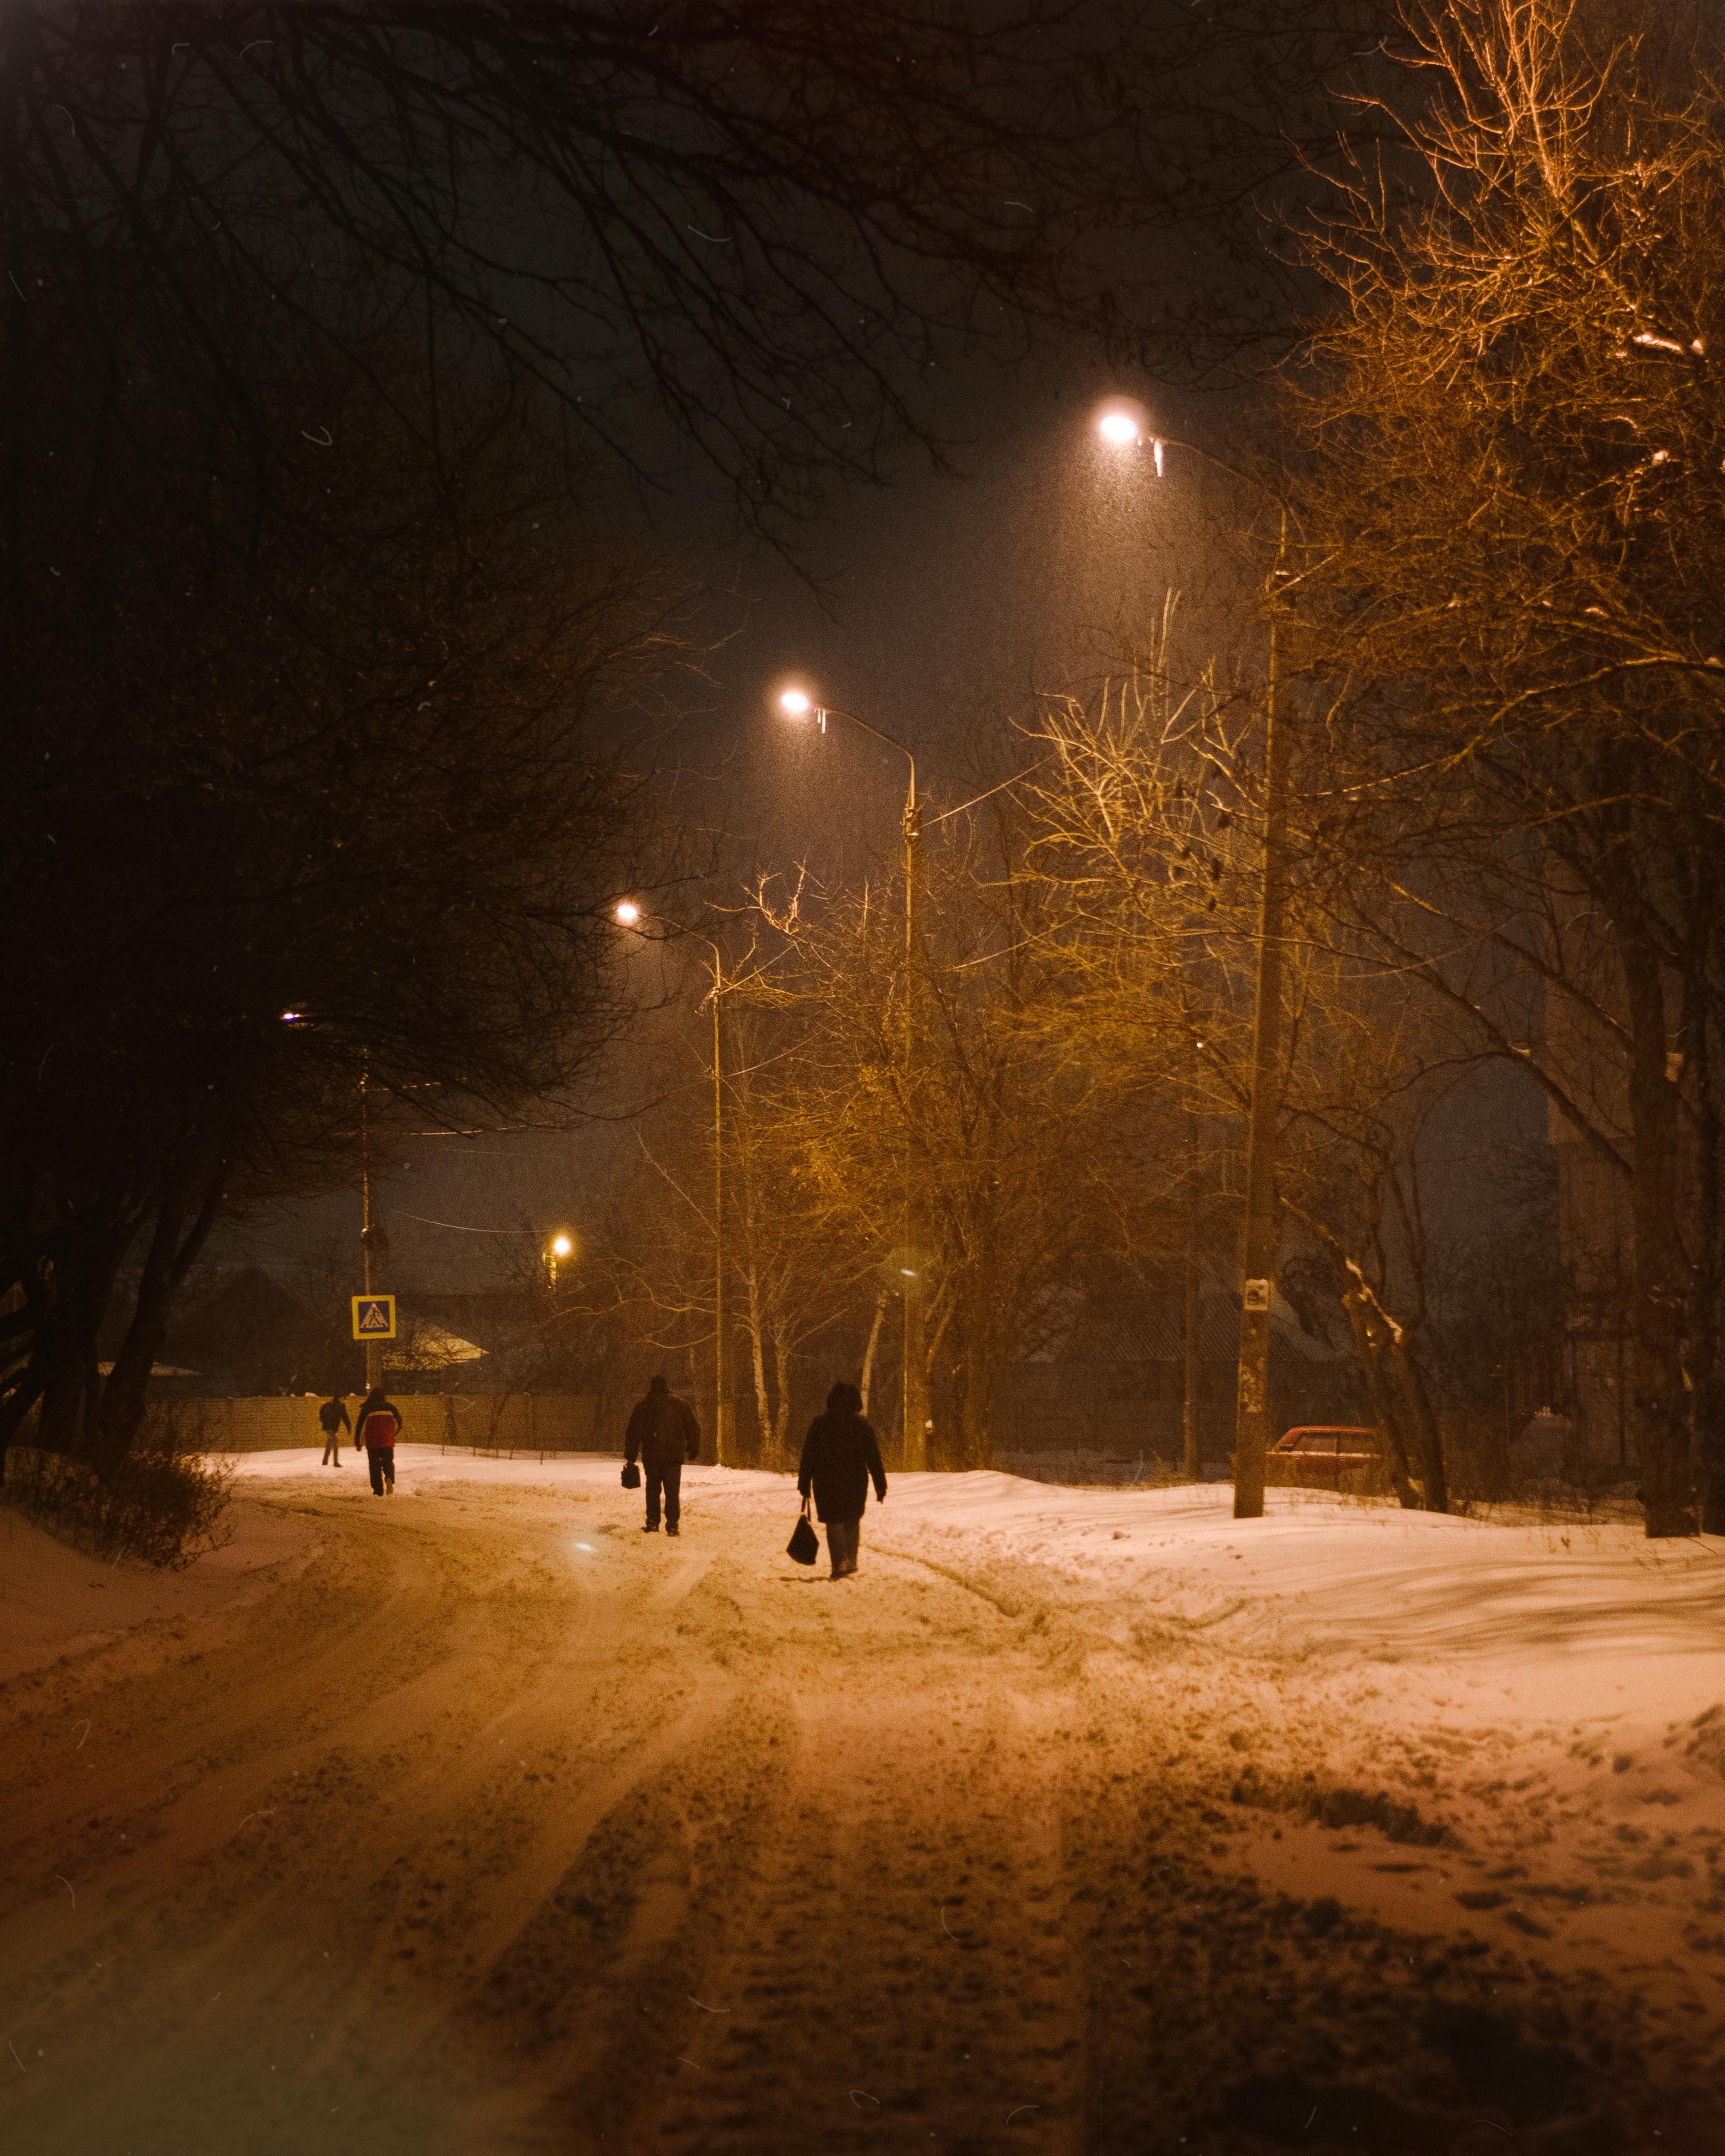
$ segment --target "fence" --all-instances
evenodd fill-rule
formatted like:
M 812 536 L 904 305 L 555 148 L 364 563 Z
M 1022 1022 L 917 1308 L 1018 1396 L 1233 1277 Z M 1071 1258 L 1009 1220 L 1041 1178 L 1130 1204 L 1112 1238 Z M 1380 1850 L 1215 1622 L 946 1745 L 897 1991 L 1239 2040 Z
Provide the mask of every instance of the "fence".
M 420 1395 L 392 1393 L 391 1399 L 403 1417 L 403 1442 L 430 1444 L 502 1456 L 611 1450 L 600 1443 L 599 1399 L 593 1395 Z M 151 1402 L 146 1409 L 145 1439 L 172 1443 L 177 1449 L 223 1454 L 324 1445 L 316 1397 L 208 1399 Z M 352 1415 L 359 1401 L 351 1397 L 347 1403 Z

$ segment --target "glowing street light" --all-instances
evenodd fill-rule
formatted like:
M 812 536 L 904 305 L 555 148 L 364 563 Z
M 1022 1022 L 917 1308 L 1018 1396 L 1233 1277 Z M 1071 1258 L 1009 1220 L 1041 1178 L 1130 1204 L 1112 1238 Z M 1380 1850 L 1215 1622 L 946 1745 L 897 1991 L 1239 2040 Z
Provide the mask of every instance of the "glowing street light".
M 568 1234 L 559 1232 L 552 1240 L 547 1249 L 547 1260 L 550 1287 L 554 1293 L 556 1288 L 559 1263 L 571 1255 L 574 1245 Z
M 713 1202 L 715 1359 L 714 1363 L 714 1455 L 717 1465 L 729 1465 L 735 1452 L 734 1409 L 730 1399 L 725 1295 L 726 1260 L 724 1241 L 724 1083 L 721 1022 L 722 997 L 737 982 L 725 978 L 721 952 L 714 939 L 691 931 L 710 951 L 712 966 Z M 639 902 L 626 898 L 614 906 L 614 917 L 619 926 L 662 941 L 667 924 L 655 916 L 656 937 Z M 555 1284 L 555 1257 L 560 1243 L 567 1250 L 566 1239 L 552 1244 L 552 1281 Z
M 783 689 L 775 698 L 779 710 L 788 718 L 799 720 L 813 716 L 824 734 L 829 717 L 844 719 L 906 757 L 908 767 L 908 788 L 902 822 L 906 846 L 906 932 L 905 1070 L 907 1091 L 915 1064 L 916 981 L 921 947 L 923 877 L 923 827 L 914 754 L 906 744 L 853 711 L 821 706 L 804 688 L 793 685 Z M 917 1272 L 901 1266 L 904 1326 L 902 1429 L 904 1469 L 912 1471 L 926 1468 L 927 1420 L 923 1389 L 923 1312 Z M 905 1196 L 906 1244 L 914 1240 L 911 1232 L 916 1206 L 907 1148 Z
M 1286 856 L 1291 737 L 1281 701 L 1277 594 L 1282 587 L 1287 546 L 1286 508 L 1281 502 L 1279 546 L 1265 586 L 1268 639 L 1266 683 L 1265 800 L 1251 1075 L 1249 1098 L 1243 1265 L 1235 1432 L 1234 1517 L 1259 1518 L 1264 1512 L 1265 1461 L 1270 1437 L 1271 1299 L 1280 1226 L 1275 1176 L 1281 1095 L 1281 987 L 1288 872 Z M 1137 445 L 1145 430 L 1142 408 L 1116 398 L 1097 413 L 1096 431 L 1106 442 L 1122 449 Z M 1276 501 L 1277 497 L 1264 483 L 1191 444 L 1152 436 L 1156 473 L 1163 476 L 1164 447 L 1181 449 Z
M 1114 449 L 1121 450 L 1137 449 L 1148 435 L 1153 455 L 1156 475 L 1159 478 L 1163 475 L 1163 440 L 1148 432 L 1147 415 L 1142 407 L 1131 400 L 1116 399 L 1103 406 L 1096 419 L 1096 431 L 1102 440 Z

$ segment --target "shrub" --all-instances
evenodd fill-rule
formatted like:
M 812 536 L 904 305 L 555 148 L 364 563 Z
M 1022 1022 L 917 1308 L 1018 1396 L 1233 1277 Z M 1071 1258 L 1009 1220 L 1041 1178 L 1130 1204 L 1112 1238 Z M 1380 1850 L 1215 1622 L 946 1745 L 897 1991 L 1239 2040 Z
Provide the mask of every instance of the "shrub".
M 64 1541 L 102 1559 L 129 1559 L 158 1569 L 181 1570 L 232 1537 L 224 1517 L 231 1493 L 233 1468 L 212 1466 L 198 1455 L 158 1445 L 133 1455 L 105 1482 L 80 1463 L 63 1455 L 14 1444 L 5 1455 L 4 1493 L 7 1502 Z

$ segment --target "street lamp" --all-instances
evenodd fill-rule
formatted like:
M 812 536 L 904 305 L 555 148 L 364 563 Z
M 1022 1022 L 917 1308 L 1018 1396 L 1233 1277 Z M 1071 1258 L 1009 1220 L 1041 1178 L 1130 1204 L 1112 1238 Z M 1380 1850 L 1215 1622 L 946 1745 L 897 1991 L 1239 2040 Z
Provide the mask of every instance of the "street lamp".
M 558 1233 L 552 1240 L 548 1247 L 547 1258 L 550 1289 L 555 1294 L 559 1263 L 571 1255 L 573 1245 L 567 1234 Z
M 910 1088 L 914 1064 L 916 979 L 921 946 L 923 886 L 922 819 L 914 754 L 906 744 L 850 711 L 820 705 L 804 688 L 793 685 L 781 691 L 777 700 L 781 712 L 794 721 L 813 717 L 824 734 L 829 717 L 842 718 L 906 757 L 908 785 L 902 822 L 906 848 L 906 927 L 905 1087 L 906 1127 L 904 1208 L 906 1245 L 912 1244 L 910 1120 Z M 927 1467 L 926 1401 L 923 1378 L 923 1315 L 922 1281 L 916 1273 L 905 1267 L 902 1305 L 904 1319 L 902 1465 L 907 1471 Z
M 1113 449 L 1124 451 L 1137 449 L 1147 434 L 1147 413 L 1135 400 L 1117 398 L 1108 401 L 1099 411 L 1096 422 L 1096 430 L 1101 439 Z M 1150 435 L 1156 476 L 1162 477 L 1164 470 L 1163 439 Z
M 361 1232 L 364 1291 L 368 1299 L 376 1292 L 377 1204 L 371 1142 L 369 1050 L 364 1054 L 360 1076 L 362 1214 Z M 382 1383 L 382 1345 L 375 1337 L 367 1337 L 364 1346 L 367 1396 L 377 1391 Z
M 721 998 L 735 983 L 724 981 L 721 950 L 712 939 L 690 931 L 711 952 L 712 968 L 713 1178 L 714 1311 L 715 1318 L 714 1440 L 716 1464 L 725 1465 L 735 1451 L 734 1409 L 729 1395 L 725 1296 L 723 1106 Z M 621 927 L 634 929 L 643 925 L 644 909 L 634 900 L 624 900 L 614 907 L 614 917 Z
M 1271 1287 L 1278 1241 L 1276 1181 L 1277 1129 L 1281 1102 L 1281 1007 L 1283 947 L 1288 881 L 1286 850 L 1291 737 L 1280 710 L 1280 660 L 1276 598 L 1288 588 L 1284 566 L 1287 541 L 1286 507 L 1278 501 L 1281 518 L 1278 547 L 1266 586 L 1269 634 L 1266 675 L 1264 820 L 1250 1106 L 1235 1431 L 1234 1517 L 1256 1518 L 1263 1515 L 1266 1458 L 1271 1435 L 1270 1365 Z M 1141 434 L 1135 407 L 1120 399 L 1100 413 L 1096 428 L 1104 440 L 1120 449 L 1135 446 Z M 1268 494 L 1262 483 L 1194 444 L 1153 438 L 1156 473 L 1163 475 L 1164 446 L 1187 450 L 1235 480 Z

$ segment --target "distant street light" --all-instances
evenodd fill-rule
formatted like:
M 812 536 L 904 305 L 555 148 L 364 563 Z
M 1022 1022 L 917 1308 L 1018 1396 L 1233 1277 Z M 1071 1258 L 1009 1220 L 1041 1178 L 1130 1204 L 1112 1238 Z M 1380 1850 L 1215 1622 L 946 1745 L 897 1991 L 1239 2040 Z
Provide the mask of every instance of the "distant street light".
M 1107 441 L 1120 445 L 1135 444 L 1140 437 L 1140 429 L 1137 422 L 1128 414 L 1120 410 L 1106 413 L 1098 424 L 1098 430 Z
M 547 1260 L 550 1287 L 554 1295 L 557 1285 L 559 1262 L 570 1257 L 573 1246 L 570 1237 L 566 1234 L 560 1233 L 553 1238 L 548 1247 Z
M 736 983 L 724 980 L 721 953 L 714 940 L 689 930 L 711 952 L 712 969 L 713 1178 L 714 1307 L 715 1322 L 714 1441 L 716 1464 L 725 1465 L 735 1452 L 734 1413 L 728 1390 L 727 1341 L 725 1310 L 724 1163 L 722 1137 L 723 1089 L 721 1016 L 721 998 Z M 643 909 L 635 901 L 624 900 L 614 907 L 614 916 L 623 927 L 635 928 L 644 922 Z
M 921 945 L 923 886 L 922 821 L 914 754 L 906 744 L 850 711 L 820 705 L 803 688 L 793 686 L 782 690 L 776 700 L 781 711 L 793 720 L 813 716 L 824 733 L 831 716 L 844 719 L 906 757 L 910 772 L 902 824 L 906 844 L 906 947 L 905 1069 L 906 1132 L 905 1178 L 906 1243 L 911 1244 L 912 1191 L 909 1129 L 910 1086 L 914 1064 L 916 982 Z M 901 1267 L 907 1285 L 902 1291 L 904 1323 L 902 1465 L 907 1471 L 927 1466 L 927 1409 L 923 1382 L 923 1312 L 917 1272 Z

